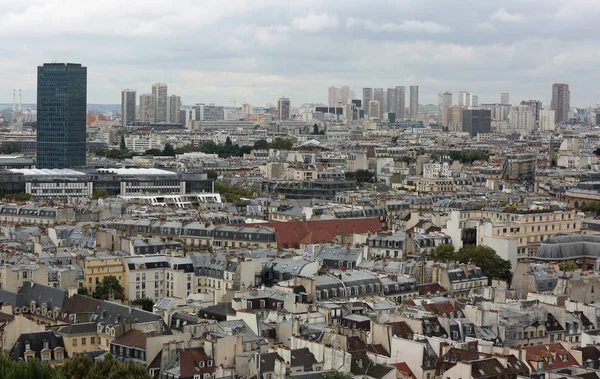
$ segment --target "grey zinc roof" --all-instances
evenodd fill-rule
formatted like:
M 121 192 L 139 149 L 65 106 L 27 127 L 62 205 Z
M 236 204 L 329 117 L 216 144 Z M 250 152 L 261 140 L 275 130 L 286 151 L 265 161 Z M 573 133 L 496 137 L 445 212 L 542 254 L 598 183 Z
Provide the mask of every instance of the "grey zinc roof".
M 582 258 L 590 257 L 593 258 L 600 258 L 600 235 L 588 234 L 583 235 L 577 234 L 565 234 L 561 233 L 550 237 L 541 244 L 537 254 L 537 259 L 546 260 L 560 260 Z

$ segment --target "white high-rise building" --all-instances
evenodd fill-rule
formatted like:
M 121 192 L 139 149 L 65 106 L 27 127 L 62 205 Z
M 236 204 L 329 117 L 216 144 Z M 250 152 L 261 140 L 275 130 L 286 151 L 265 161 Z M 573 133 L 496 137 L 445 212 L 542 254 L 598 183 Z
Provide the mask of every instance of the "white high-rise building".
M 180 123 L 181 96 L 171 95 L 169 98 L 169 110 L 168 119 L 170 123 Z
M 374 118 L 381 118 L 381 104 L 378 102 L 380 101 L 372 100 L 369 103 L 369 117 Z
M 458 96 L 458 105 L 460 106 L 467 107 L 471 106 L 471 93 L 467 91 L 459 91 Z
M 396 89 L 396 98 L 397 102 L 396 107 L 396 120 L 402 121 L 405 117 L 406 103 L 406 91 L 404 86 L 397 86 Z
M 523 132 L 528 133 L 534 130 L 536 122 L 535 121 L 535 116 L 531 106 L 525 105 L 520 105 L 516 106 L 512 106 L 510 110 L 509 117 L 509 124 L 511 130 Z
M 409 106 L 410 118 L 412 119 L 416 119 L 419 109 L 419 86 L 414 85 L 410 85 L 410 99 Z
M 479 103 L 478 102 L 478 95 L 471 95 L 471 107 L 478 107 Z
M 140 105 L 139 120 L 143 122 L 147 122 L 154 123 L 154 114 L 155 116 L 154 107 L 153 96 L 150 92 L 146 94 L 140 94 Z
M 544 110 L 540 110 L 539 121 L 539 129 L 542 131 L 553 131 L 555 128 L 555 112 L 554 110 L 546 109 L 542 109 Z
M 387 91 L 387 112 L 391 112 L 396 114 L 397 115 L 396 111 L 397 105 L 397 89 L 395 88 L 388 88 Z
M 348 86 L 345 85 L 341 87 L 335 87 L 333 86 L 329 87 L 328 96 L 328 107 L 336 107 L 340 103 L 343 105 L 348 105 L 353 95 L 353 93 L 351 97 L 351 92 L 352 92 Z
M 509 93 L 501 93 L 500 100 L 500 104 L 510 104 L 510 98 Z
M 447 91 L 445 92 L 439 92 L 438 95 L 438 105 L 440 108 L 452 106 L 452 93 Z
M 154 122 L 159 123 L 168 121 L 168 106 L 167 85 L 163 83 L 156 83 L 152 85 L 152 92 L 154 107 Z

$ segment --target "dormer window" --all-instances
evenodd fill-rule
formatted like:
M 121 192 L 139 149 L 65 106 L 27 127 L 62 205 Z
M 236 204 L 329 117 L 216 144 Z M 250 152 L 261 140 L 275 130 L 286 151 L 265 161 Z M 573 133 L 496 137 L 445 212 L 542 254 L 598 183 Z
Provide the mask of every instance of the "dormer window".
M 49 347 L 48 341 L 44 341 L 43 343 L 43 347 L 44 349 L 48 349 L 49 348 L 48 345 Z
M 199 367 L 202 367 L 200 368 L 204 367 L 204 361 L 200 361 L 199 363 Z
M 214 361 L 210 360 L 208 361 L 207 362 L 207 366 L 210 367 L 212 366 L 213 362 Z
M 26 342 L 25 345 L 25 351 L 27 351 L 31 350 L 31 346 L 29 342 Z

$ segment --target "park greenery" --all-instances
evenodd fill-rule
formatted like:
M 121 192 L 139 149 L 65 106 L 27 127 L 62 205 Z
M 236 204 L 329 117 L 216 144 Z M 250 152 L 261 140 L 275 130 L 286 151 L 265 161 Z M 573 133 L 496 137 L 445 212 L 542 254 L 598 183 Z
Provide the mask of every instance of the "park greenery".
M 17 141 L 4 141 L 0 146 L 0 154 L 11 154 L 20 153 L 22 150 L 22 146 L 21 142 Z
M 95 188 L 92 193 L 92 199 L 97 200 L 102 198 L 108 198 L 109 196 L 108 192 L 106 189 L 102 188 Z
M 593 201 L 589 202 L 585 202 L 580 206 L 580 210 L 587 213 L 593 213 L 597 216 L 600 215 L 600 202 L 598 201 Z
M 143 310 L 150 312 L 154 311 L 153 310 L 153 306 L 154 302 L 152 299 L 147 298 L 143 298 L 137 299 L 132 301 L 132 305 L 136 306 L 140 306 Z
M 429 259 L 435 261 L 440 262 L 455 261 L 461 263 L 471 263 L 476 265 L 481 268 L 483 274 L 487 276 L 489 284 L 494 279 L 501 279 L 510 281 L 512 277 L 511 270 L 511 262 L 503 259 L 497 255 L 494 249 L 486 246 L 465 245 L 457 251 L 452 244 L 443 244 L 434 248 L 429 255 Z
M 252 198 L 254 194 L 254 190 L 251 190 L 241 186 L 236 186 L 221 182 L 215 182 L 214 187 L 215 191 L 221 195 L 226 201 L 231 202 L 239 202 L 243 198 Z
M 376 182 L 375 181 L 375 175 L 373 171 L 360 169 L 359 170 L 346 172 L 345 175 L 346 180 L 353 180 L 357 182 L 357 184 L 372 183 Z
M 3 356 L 0 356 L 0 378 L 7 379 L 119 379 L 123 378 L 138 379 L 150 379 L 151 377 L 143 366 L 132 362 L 125 364 L 122 363 L 110 354 L 106 355 L 103 360 L 92 360 L 88 355 L 82 354 L 76 356 L 71 359 L 66 361 L 62 367 L 56 368 L 47 363 L 43 363 L 36 359 L 30 360 L 26 362 L 21 360 L 17 361 L 9 360 Z
M 488 151 L 480 150 L 472 150 L 470 151 L 454 151 L 450 153 L 450 158 L 453 160 L 457 160 L 464 164 L 471 164 L 476 161 L 487 161 L 490 155 Z

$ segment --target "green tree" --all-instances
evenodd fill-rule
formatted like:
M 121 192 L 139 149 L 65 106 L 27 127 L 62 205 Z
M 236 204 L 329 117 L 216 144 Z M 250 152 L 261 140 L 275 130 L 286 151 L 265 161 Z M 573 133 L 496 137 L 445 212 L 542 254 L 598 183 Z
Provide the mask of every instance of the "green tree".
M 231 138 L 228 136 L 226 139 L 225 145 L 226 147 L 230 147 L 234 145 L 233 144 Z
M 255 150 L 264 150 L 269 149 L 269 144 L 266 140 L 262 139 L 255 142 L 253 146 Z
M 163 156 L 175 156 L 175 152 L 173 147 L 170 143 L 166 143 L 162 153 Z
M 163 151 L 159 149 L 155 148 L 151 148 L 153 149 L 146 150 L 144 153 L 144 155 L 149 156 L 159 156 L 163 155 Z
M 112 291 L 112 293 L 115 299 L 119 299 L 123 300 L 125 297 L 124 293 L 124 289 L 121 285 L 118 280 L 115 276 L 109 275 L 111 276 L 105 276 L 101 283 L 97 284 L 96 289 L 94 295 L 97 298 L 107 300 Z
M 241 186 L 235 186 L 231 185 L 221 182 L 215 182 L 214 187 L 215 191 L 225 198 L 226 201 L 232 202 L 236 202 L 240 201 L 242 197 L 245 198 L 252 198 L 254 194 L 254 191 L 245 188 Z
M 125 136 L 123 135 L 121 135 L 120 144 L 120 150 L 127 150 L 126 144 L 125 141 Z
M 218 177 L 218 173 L 216 171 L 212 170 L 205 170 L 206 175 L 207 173 L 207 178 L 209 179 L 216 180 Z
M 20 153 L 22 150 L 22 146 L 21 142 L 17 141 L 4 141 L 0 147 L 0 153 L 3 154 L 9 154 Z
M 311 134 L 315 135 L 318 135 L 319 133 L 319 129 L 318 124 L 314 124 L 313 127 L 313 133 Z
M 437 246 L 433 249 L 429 255 L 429 259 L 434 261 L 441 262 L 445 262 L 449 260 L 456 260 L 456 252 L 454 246 L 451 244 L 444 244 Z
M 392 137 L 391 141 L 394 145 L 395 144 L 398 142 L 398 138 L 399 137 L 396 136 Z
M 77 355 L 63 365 L 60 370 L 64 378 L 71 379 L 119 379 L 123 378 L 138 379 L 150 379 L 151 377 L 142 365 L 131 362 L 124 364 L 115 358 L 111 354 L 107 354 L 103 360 L 92 361 L 90 357 L 86 355 Z
M 559 269 L 562 271 L 574 271 L 579 268 L 578 267 L 576 263 L 569 261 L 567 262 L 563 262 L 559 263 Z
M 269 148 L 280 150 L 291 150 L 293 147 L 293 143 L 291 139 L 277 137 L 269 144 Z
M 92 199 L 96 200 L 102 198 L 108 198 L 109 196 L 108 192 L 106 189 L 102 188 L 95 188 L 93 191 L 92 195 Z
M 143 310 L 150 312 L 154 311 L 153 310 L 153 307 L 154 301 L 148 298 L 142 298 L 131 301 L 133 305 L 137 306 L 141 306 Z
M 21 193 L 15 194 L 8 194 L 4 196 L 4 200 L 5 199 L 9 201 L 28 201 L 32 199 L 33 199 L 33 195 L 28 193 L 22 192 Z
M 358 183 L 356 184 L 370 183 L 374 183 L 375 179 L 375 173 L 369 170 L 364 170 L 360 169 L 360 170 L 345 172 L 345 176 L 347 180 L 354 180 Z
M 347 379 L 351 377 L 346 374 L 341 372 L 333 372 L 329 373 L 326 373 L 321 376 L 325 379 Z
M 26 379 L 30 378 L 41 379 L 69 379 L 60 374 L 61 373 L 47 363 L 43 363 L 36 359 L 27 362 L 21 361 L 11 361 L 0 355 L 0 378 L 7 379 Z

